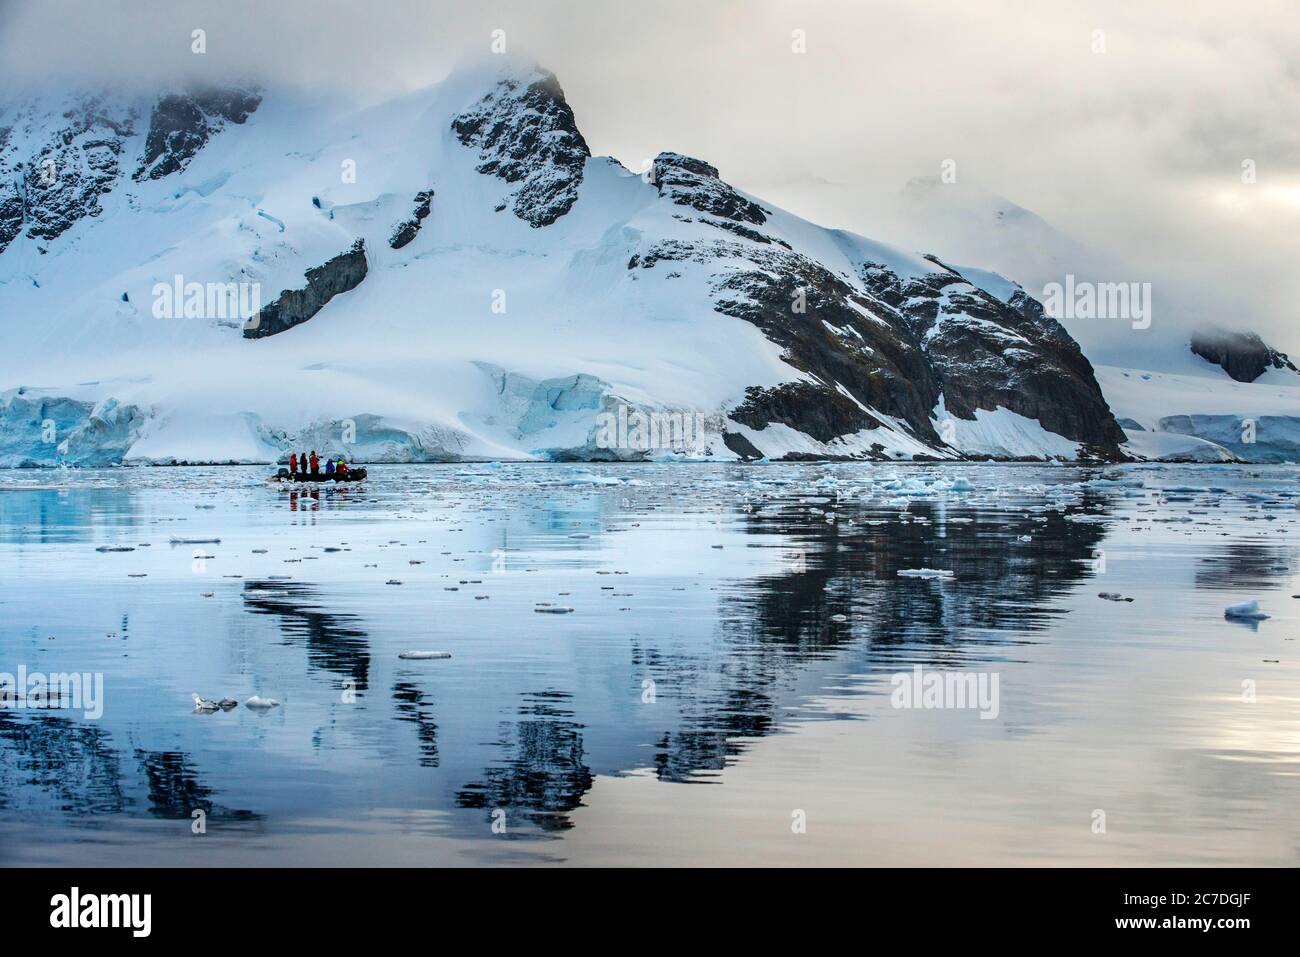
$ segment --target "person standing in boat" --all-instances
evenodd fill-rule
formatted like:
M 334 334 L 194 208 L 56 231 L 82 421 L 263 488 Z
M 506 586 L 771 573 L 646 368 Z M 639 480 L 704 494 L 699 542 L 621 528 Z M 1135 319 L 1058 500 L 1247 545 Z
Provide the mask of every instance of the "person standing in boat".
M 304 477 L 307 473 L 308 465 L 308 458 L 306 452 L 299 453 L 299 474 Z
M 338 476 L 345 479 L 348 477 L 349 471 L 349 467 L 344 459 L 340 458 L 337 463 L 335 471 Z
M 335 465 L 333 460 L 326 459 L 325 474 L 328 478 L 335 474 Z
M 295 474 L 298 470 L 297 463 L 298 459 L 296 453 L 291 453 L 289 460 L 289 471 L 291 475 Z
M 320 475 L 319 460 L 316 450 L 312 450 L 310 457 L 310 470 L 312 475 Z

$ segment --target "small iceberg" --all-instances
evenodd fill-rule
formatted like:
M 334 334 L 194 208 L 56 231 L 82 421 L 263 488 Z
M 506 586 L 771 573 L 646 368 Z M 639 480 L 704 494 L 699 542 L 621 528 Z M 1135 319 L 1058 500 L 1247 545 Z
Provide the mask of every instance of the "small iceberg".
M 398 659 L 413 660 L 449 659 L 453 656 L 448 652 L 420 650 L 406 650 L 398 654 Z
M 951 579 L 954 575 L 953 571 L 941 569 L 919 568 L 915 569 L 901 569 L 896 572 L 899 577 L 911 577 L 927 579 Z
M 1251 600 L 1228 606 L 1224 612 L 1224 617 L 1228 619 L 1250 621 L 1258 621 L 1270 618 L 1270 616 L 1260 610 L 1258 600 Z
M 245 706 L 256 711 L 266 711 L 274 708 L 280 706 L 280 701 L 270 698 L 265 698 L 255 695 L 245 701 Z

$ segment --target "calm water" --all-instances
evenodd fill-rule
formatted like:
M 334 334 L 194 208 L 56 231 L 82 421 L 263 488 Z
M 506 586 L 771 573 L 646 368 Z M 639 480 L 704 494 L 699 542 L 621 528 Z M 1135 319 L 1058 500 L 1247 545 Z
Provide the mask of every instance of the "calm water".
M 373 467 L 367 486 L 295 493 L 262 483 L 266 468 L 0 472 L 0 672 L 103 674 L 102 716 L 68 708 L 0 708 L 0 864 L 475 864 L 479 863 L 1296 864 L 1300 850 L 1299 470 L 1294 468 L 953 466 L 483 466 Z M 972 708 L 896 708 L 891 677 L 918 666 L 997 680 L 996 717 Z M 194 713 L 191 697 L 275 697 L 277 709 Z M 1224 606 L 1252 598 L 1272 617 L 1257 624 L 1224 620 Z M 450 660 L 399 660 L 405 649 L 449 651 Z M 942 569 L 950 578 L 899 576 L 913 569 Z

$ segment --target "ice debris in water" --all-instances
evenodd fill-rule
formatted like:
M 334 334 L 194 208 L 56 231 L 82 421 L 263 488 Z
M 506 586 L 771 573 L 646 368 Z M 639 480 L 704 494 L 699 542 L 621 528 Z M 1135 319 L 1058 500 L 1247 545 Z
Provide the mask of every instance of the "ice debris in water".
M 951 570 L 924 568 L 913 569 L 901 569 L 896 572 L 899 577 L 911 577 L 929 579 L 951 579 L 954 574 Z
M 1271 616 L 1260 610 L 1258 600 L 1251 600 L 1228 606 L 1224 612 L 1224 618 L 1255 621 L 1267 619 Z
M 1128 597 L 1116 592 L 1099 592 L 1098 597 L 1107 600 L 1117 602 L 1131 602 L 1135 600 L 1131 597 Z
M 254 695 L 245 701 L 245 706 L 251 709 L 263 711 L 272 709 L 281 705 L 278 700 L 270 698 L 263 698 L 257 695 Z
M 191 695 L 195 705 L 194 712 L 209 714 L 218 711 L 230 711 L 238 706 L 238 700 L 227 697 L 218 701 L 202 698 L 197 692 Z
M 449 652 L 418 650 L 406 650 L 398 654 L 398 659 L 415 660 L 448 659 L 452 657 Z

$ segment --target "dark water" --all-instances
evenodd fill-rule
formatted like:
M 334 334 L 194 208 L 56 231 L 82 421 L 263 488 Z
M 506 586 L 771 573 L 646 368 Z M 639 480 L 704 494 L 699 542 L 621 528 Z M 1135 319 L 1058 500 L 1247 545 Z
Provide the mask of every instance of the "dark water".
M 73 708 L 0 708 L 0 863 L 495 863 L 525 861 L 673 863 L 1295 863 L 1300 833 L 1300 670 L 1295 657 L 1298 469 L 1152 468 L 1107 471 L 1025 466 L 534 466 L 375 467 L 367 486 L 298 494 L 263 485 L 261 469 L 164 469 L 0 474 L 0 671 L 102 674 L 102 715 Z M 997 710 L 893 708 L 891 676 L 915 667 L 999 678 Z M 209 699 L 271 697 L 275 709 L 193 714 L 192 692 Z M 1272 617 L 1257 624 L 1224 620 L 1224 606 L 1255 597 Z M 451 652 L 450 660 L 399 660 L 407 648 Z M 941 569 L 949 578 L 899 576 L 914 569 Z

